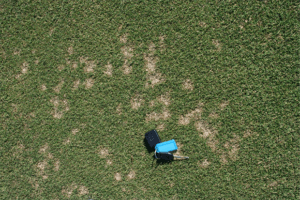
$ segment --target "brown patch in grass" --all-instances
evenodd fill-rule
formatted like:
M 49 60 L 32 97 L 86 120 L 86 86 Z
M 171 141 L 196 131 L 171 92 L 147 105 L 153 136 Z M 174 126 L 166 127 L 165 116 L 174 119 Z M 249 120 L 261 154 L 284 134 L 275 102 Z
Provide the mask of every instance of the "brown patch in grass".
M 220 160 L 222 164 L 227 164 L 228 162 L 227 157 L 224 152 L 220 157 Z
M 217 51 L 221 51 L 221 46 L 222 46 L 218 40 L 212 40 L 213 45 L 215 45 Z
M 42 146 L 39 150 L 39 153 L 44 154 L 49 150 L 49 147 L 47 142 L 46 144 Z
M 107 165 L 111 165 L 112 163 L 113 162 L 109 159 L 106 161 Z
M 89 88 L 93 87 L 94 83 L 94 79 L 90 78 L 89 78 L 87 79 L 86 79 L 84 83 L 85 85 L 85 89 L 91 89 Z
M 46 85 L 44 84 L 41 85 L 41 90 L 44 91 L 47 89 Z
M 15 147 L 11 148 L 13 149 L 13 156 L 19 159 L 21 159 L 20 154 L 22 154 L 25 148 L 25 147 L 22 143 L 18 142 L 18 143 Z
M 160 42 L 159 40 L 160 47 L 160 51 L 163 52 L 166 48 L 166 46 L 164 42 L 166 36 L 159 36 L 159 38 Z
M 136 110 L 143 104 L 144 100 L 139 97 L 139 95 L 135 95 L 135 97 L 133 97 L 130 101 L 132 109 Z
M 53 159 L 53 155 L 50 153 L 48 153 L 48 157 L 49 159 Z
M 124 33 L 121 37 L 120 35 L 120 42 L 123 43 L 127 43 L 127 39 L 128 35 L 127 32 L 125 35 Z
M 229 102 L 227 101 L 223 102 L 222 102 L 219 107 L 220 107 L 221 110 L 225 110 L 224 109 L 228 104 L 229 106 Z
M 79 66 L 78 65 L 75 61 L 72 65 L 72 68 L 75 69 Z
M 54 171 L 59 171 L 60 165 L 60 161 L 58 160 L 56 160 L 54 164 Z
M 90 73 L 94 72 L 94 68 L 96 67 L 96 62 L 94 61 L 85 61 L 86 66 L 84 68 L 84 72 L 86 73 Z
M 259 135 L 255 132 L 252 132 L 251 130 L 246 130 L 244 133 L 243 138 L 247 138 L 252 136 Z
M 178 148 L 176 152 L 173 154 L 176 156 L 183 156 L 181 154 L 181 150 L 183 146 L 181 143 L 178 143 L 176 144 Z
M 109 150 L 108 149 L 101 146 L 99 146 L 97 152 L 98 155 L 99 153 L 100 158 L 107 158 L 105 157 L 109 156 Z
M 202 163 L 198 162 L 199 167 L 203 168 L 207 168 L 211 163 L 206 159 L 205 159 L 201 162 Z
M 204 28 L 206 28 L 206 26 L 207 26 L 205 22 L 199 22 L 199 25 Z
M 122 67 L 123 71 L 123 73 L 127 75 L 131 73 L 132 69 L 132 66 L 129 65 L 129 61 L 133 56 L 133 50 L 132 48 L 127 46 L 123 46 L 121 49 L 121 51 L 124 56 L 124 63 Z
M 182 86 L 184 90 L 191 90 L 191 92 L 194 88 L 192 81 L 190 79 L 186 79 L 183 84 Z
M 78 186 L 74 183 L 72 183 L 72 184 L 68 186 L 63 188 L 62 190 L 62 194 L 67 197 L 70 198 L 74 190 L 76 190 Z
M 116 111 L 118 115 L 121 115 L 122 113 L 122 109 L 121 108 L 122 104 L 121 103 L 117 106 Z
M 156 72 L 155 67 L 156 69 L 156 64 L 158 60 L 158 58 L 154 56 L 155 51 L 155 47 L 154 43 L 151 42 L 149 46 L 149 54 L 144 54 L 144 59 L 146 63 L 145 66 L 147 73 L 147 81 L 145 85 L 146 89 L 147 88 L 151 87 L 154 88 L 154 86 L 161 83 L 165 81 L 165 79 L 162 75 L 161 73 Z M 148 83 L 149 81 L 150 83 L 150 84 Z
M 47 179 L 48 177 L 49 176 L 45 174 L 45 168 L 47 167 L 48 163 L 45 159 L 44 161 L 38 163 L 36 167 L 38 168 L 36 168 L 38 175 L 42 176 L 43 179 Z
M 53 28 L 51 28 L 49 34 L 51 37 L 55 29 Z
M 211 118 L 215 119 L 219 118 L 219 115 L 214 112 L 210 113 L 208 117 Z
M 13 55 L 17 55 L 20 56 L 21 50 L 20 49 L 16 49 L 13 53 Z
M 111 63 L 110 65 L 109 61 L 107 65 L 105 65 L 106 71 L 104 71 L 104 75 L 105 74 L 111 77 L 113 72 L 113 67 Z
M 13 108 L 13 112 L 17 112 L 18 108 L 19 107 L 15 104 L 13 103 L 11 104 Z
M 26 62 L 24 62 L 21 66 L 21 74 L 16 75 L 16 77 L 17 79 L 21 77 L 21 75 L 22 75 L 27 73 L 29 68 L 29 64 Z
M 126 75 L 130 74 L 132 71 L 132 66 L 128 65 L 128 61 L 126 59 L 122 67 L 123 73 Z
M 197 130 L 198 131 L 202 133 L 202 135 L 200 135 L 200 137 L 207 138 L 213 135 L 213 132 L 208 128 L 207 127 L 206 123 L 205 125 L 204 122 L 199 121 L 195 123 L 195 126 Z
M 61 71 L 66 67 L 63 65 L 59 65 L 58 68 L 59 71 Z
M 275 187 L 278 185 L 278 182 L 276 181 L 274 181 L 268 185 L 268 187 L 272 187 L 270 188 Z
M 131 170 L 127 176 L 129 180 L 132 179 L 134 179 L 136 175 L 135 171 Z
M 52 89 L 57 93 L 59 93 L 62 88 L 63 84 L 64 84 L 64 80 L 62 80 L 57 86 Z
M 171 101 L 169 94 L 169 93 L 164 94 L 166 95 L 161 95 L 161 96 L 157 98 L 157 100 L 166 106 L 166 107 L 170 105 Z
M 116 179 L 114 180 L 121 181 L 122 179 L 121 174 L 120 173 L 116 173 L 114 177 Z
M 78 189 L 78 195 L 79 197 L 83 195 L 85 195 L 89 193 L 88 188 L 84 186 L 80 186 Z
M 78 80 L 74 81 L 73 87 L 73 91 L 74 90 L 78 89 L 80 82 L 79 78 Z
M 73 135 L 76 135 L 79 131 L 79 129 L 75 128 L 77 129 L 72 129 L 72 131 L 71 131 Z
M 171 117 L 171 115 L 169 111 L 170 110 L 168 110 L 164 108 L 163 112 L 161 113 L 151 112 L 153 113 L 147 114 L 146 115 L 146 122 L 152 121 L 165 120 L 166 120 Z
M 149 102 L 149 107 L 153 107 L 155 105 L 155 101 L 153 100 Z
M 70 138 L 68 138 L 62 143 L 65 145 L 69 144 L 71 142 Z
M 69 55 L 72 55 L 74 53 L 73 48 L 71 45 L 69 48 L 68 46 L 68 50 L 67 50 Z
M 39 64 L 39 60 L 38 59 L 33 62 L 37 65 Z
M 180 116 L 178 123 L 180 125 L 187 125 L 189 124 L 191 120 L 197 120 L 201 118 L 202 109 L 203 108 L 199 107 L 194 110 L 190 112 L 183 116 L 184 115 Z
M 165 124 L 161 124 L 157 126 L 156 129 L 156 130 L 161 131 L 163 131 L 165 128 Z
M 63 115 L 63 113 L 68 111 L 69 109 L 67 100 L 62 100 L 61 102 L 57 96 L 53 98 L 49 101 L 52 103 L 53 103 L 54 107 L 54 111 L 51 112 L 51 114 L 52 114 L 54 118 L 56 118 L 60 119 Z M 61 105 L 62 103 L 65 108 L 62 110 L 59 109 L 59 107 L 60 103 Z

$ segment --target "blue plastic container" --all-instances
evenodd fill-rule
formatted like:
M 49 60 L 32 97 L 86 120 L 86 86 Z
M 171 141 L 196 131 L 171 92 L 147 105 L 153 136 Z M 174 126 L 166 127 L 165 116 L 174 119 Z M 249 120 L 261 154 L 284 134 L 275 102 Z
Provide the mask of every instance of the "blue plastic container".
M 164 152 L 171 152 L 177 150 L 178 148 L 174 139 L 164 142 L 156 144 L 155 149 L 157 153 Z

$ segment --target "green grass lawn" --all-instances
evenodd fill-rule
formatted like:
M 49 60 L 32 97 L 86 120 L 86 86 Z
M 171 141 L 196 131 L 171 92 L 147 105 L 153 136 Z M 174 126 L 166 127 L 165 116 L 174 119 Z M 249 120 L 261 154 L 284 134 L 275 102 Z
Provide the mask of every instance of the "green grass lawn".
M 300 199 L 299 139 L 299 3 L 295 1 L 239 1 L 235 0 L 219 1 L 178 1 L 129 1 L 53 1 L 3 0 L 0 5 L 0 199 L 203 199 Z M 190 156 L 189 160 L 160 163 L 153 162 L 153 153 L 149 153 L 143 143 L 145 133 L 155 128 L 163 141 L 174 139 L 179 147 L 177 155 Z

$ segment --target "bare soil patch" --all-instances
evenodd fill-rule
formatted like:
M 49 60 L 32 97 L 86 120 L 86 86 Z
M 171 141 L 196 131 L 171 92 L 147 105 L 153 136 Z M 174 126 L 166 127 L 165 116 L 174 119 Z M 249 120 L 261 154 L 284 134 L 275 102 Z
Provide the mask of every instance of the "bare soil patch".
M 78 80 L 74 81 L 73 86 L 73 90 L 74 90 L 78 89 L 80 82 L 79 78 Z
M 80 186 L 78 189 L 78 196 L 80 196 L 85 195 L 89 193 L 88 188 L 84 186 Z
M 70 198 L 74 190 L 76 190 L 78 186 L 74 183 L 72 183 L 72 184 L 68 186 L 63 188 L 62 190 L 62 194 L 67 197 Z

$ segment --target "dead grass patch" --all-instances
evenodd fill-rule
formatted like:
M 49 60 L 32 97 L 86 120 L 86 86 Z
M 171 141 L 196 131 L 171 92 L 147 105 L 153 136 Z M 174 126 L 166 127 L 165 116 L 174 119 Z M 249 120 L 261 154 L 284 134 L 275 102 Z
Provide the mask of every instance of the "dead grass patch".
M 54 171 L 59 171 L 60 165 L 60 161 L 58 160 L 56 160 L 54 164 Z
M 41 86 L 41 90 L 43 91 L 47 90 L 47 88 L 45 84 L 44 84 L 42 85 Z
M 93 87 L 94 83 L 94 79 L 90 78 L 86 79 L 84 83 L 85 85 L 85 89 L 89 89 Z
M 17 79 L 21 77 L 21 75 L 23 75 L 27 73 L 29 69 L 29 64 L 26 62 L 25 62 L 20 66 L 21 68 L 21 74 L 16 75 L 16 77 Z
M 61 101 L 60 101 L 58 97 L 57 96 L 53 98 L 49 101 L 54 104 L 54 110 L 50 113 L 52 114 L 54 118 L 61 119 L 64 113 L 70 110 L 69 109 L 68 103 L 66 99 Z M 63 104 L 61 105 L 63 105 L 64 109 L 59 109 L 59 105 Z
M 11 104 L 13 108 L 13 112 L 17 112 L 18 110 L 18 106 L 15 104 L 13 103 Z
M 159 36 L 159 37 L 160 51 L 163 52 L 166 48 L 166 46 L 164 42 L 166 36 Z
M 59 65 L 58 68 L 59 71 L 61 71 L 66 67 L 63 65 Z
M 36 167 L 37 174 L 41 176 L 42 176 L 43 179 L 47 179 L 49 177 L 47 176 L 49 175 L 45 174 L 45 170 L 48 164 L 47 160 L 43 160 L 43 161 L 38 163 Z
M 37 65 L 39 64 L 39 60 L 38 59 L 33 62 Z
M 78 89 L 80 82 L 79 78 L 78 80 L 74 81 L 73 86 L 73 90 L 74 90 Z
M 94 61 L 87 61 L 89 60 L 85 61 L 85 65 L 84 70 L 85 73 L 90 73 L 94 72 L 94 68 L 96 67 L 96 62 Z
M 128 65 L 128 61 L 126 59 L 122 67 L 123 73 L 126 75 L 130 74 L 132 71 L 132 66 Z
M 121 181 L 122 179 L 121 174 L 120 173 L 116 173 L 114 177 L 116 179 L 114 180 Z
M 199 25 L 204 28 L 206 28 L 206 26 L 207 26 L 205 22 L 199 22 Z
M 221 110 L 225 110 L 224 109 L 228 104 L 229 106 L 229 102 L 227 101 L 223 102 L 222 102 L 219 106 Z
M 105 157 L 109 156 L 109 152 L 108 148 L 107 148 L 100 146 L 99 146 L 97 150 L 97 154 L 101 157 L 99 158 L 107 158 Z
M 202 163 L 198 162 L 199 167 L 203 168 L 207 168 L 211 163 L 206 159 L 205 159 L 201 162 Z
M 196 120 L 201 119 L 201 115 L 203 110 L 199 105 L 195 110 L 191 111 L 185 115 L 183 116 L 182 114 L 179 118 L 178 124 L 181 125 L 188 125 L 192 120 Z
M 162 113 L 159 113 L 153 112 L 149 114 L 146 114 L 146 119 L 145 119 L 148 124 L 149 121 L 153 121 L 166 120 L 171 117 L 171 115 L 169 111 L 170 110 L 164 109 Z
M 73 48 L 71 45 L 69 48 L 68 46 L 68 50 L 67 50 L 69 55 L 72 55 L 74 53 Z
M 165 130 L 165 124 L 161 124 L 157 126 L 156 129 L 156 130 L 161 131 Z
M 215 119 L 219 118 L 219 115 L 217 113 L 213 112 L 211 113 L 210 113 L 208 117 L 211 118 Z
M 122 109 L 121 108 L 122 104 L 121 103 L 117 106 L 116 111 L 118 115 L 121 115 L 122 113 Z
M 138 110 L 139 106 L 140 108 L 143 103 L 145 101 L 138 96 L 140 95 L 135 95 L 130 101 L 132 109 L 137 110 Z
M 76 135 L 79 131 L 79 129 L 75 128 L 77 129 L 72 129 L 72 131 L 71 131 L 73 135 Z
M 127 32 L 125 35 L 124 33 L 121 37 L 120 35 L 120 42 L 123 43 L 127 43 L 127 39 L 128 35 Z
M 113 67 L 111 63 L 110 65 L 109 61 L 107 65 L 105 65 L 106 71 L 104 71 L 104 75 L 105 73 L 106 75 L 111 77 L 113 72 Z
M 162 75 L 161 73 L 156 72 L 155 67 L 156 69 L 156 63 L 157 63 L 159 59 L 156 57 L 154 57 L 155 50 L 155 46 L 153 42 L 152 41 L 149 45 L 149 54 L 144 54 L 145 66 L 147 73 L 147 81 L 145 85 L 146 88 L 148 88 L 151 86 L 152 88 L 156 85 L 161 83 L 165 81 L 165 79 Z M 150 83 L 150 84 L 148 83 L 149 81 Z
M 277 186 L 278 184 L 278 182 L 276 181 L 271 182 L 268 186 L 269 187 L 271 187 L 272 188 Z
M 72 68 L 75 69 L 79 66 L 78 65 L 75 61 L 72 65 Z
M 48 153 L 48 159 L 53 159 L 53 155 L 50 153 Z
M 136 175 L 135 171 L 131 170 L 127 176 L 129 180 L 132 179 L 134 179 Z
M 72 183 L 72 184 L 68 186 L 63 188 L 62 190 L 62 194 L 67 197 L 70 198 L 74 190 L 76 190 L 78 186 L 74 183 Z
M 70 138 L 66 138 L 68 139 L 64 140 L 63 144 L 66 145 L 70 143 L 71 142 Z
M 194 88 L 192 81 L 190 79 L 186 79 L 183 84 L 182 86 L 184 90 L 191 90 L 191 92 Z
M 107 165 L 111 165 L 112 163 L 113 162 L 109 159 L 106 161 Z
M 166 107 L 170 105 L 171 103 L 171 99 L 169 93 L 164 94 L 166 95 L 161 95 L 161 96 L 157 98 L 157 100 L 166 106 Z
M 79 197 L 83 195 L 85 195 L 89 193 L 88 188 L 84 186 L 80 186 L 78 189 L 78 195 Z
M 20 56 L 21 50 L 19 49 L 15 49 L 15 52 L 14 50 L 13 55 L 17 55 Z
M 213 135 L 213 133 L 207 126 L 204 122 L 199 121 L 195 123 L 196 130 L 202 133 L 202 135 L 200 135 L 200 137 L 207 138 Z
M 183 146 L 181 143 L 177 143 L 178 150 L 177 148 L 177 151 L 173 154 L 176 156 L 183 156 L 181 154 L 181 150 Z
M 221 51 L 221 46 L 222 46 L 220 42 L 217 40 L 212 40 L 213 45 L 215 45 L 217 51 Z
M 47 142 L 46 144 L 42 146 L 39 150 L 39 153 L 44 154 L 49 150 L 49 147 Z
M 57 93 L 59 93 L 63 86 L 64 82 L 64 80 L 62 80 L 57 86 L 52 89 Z

